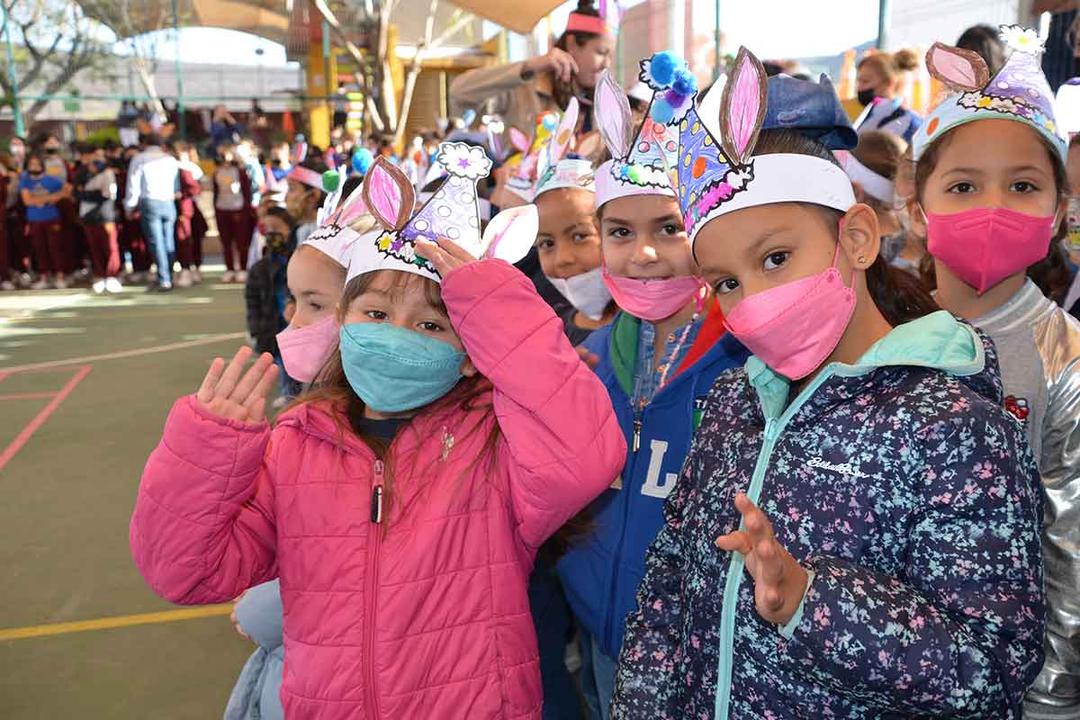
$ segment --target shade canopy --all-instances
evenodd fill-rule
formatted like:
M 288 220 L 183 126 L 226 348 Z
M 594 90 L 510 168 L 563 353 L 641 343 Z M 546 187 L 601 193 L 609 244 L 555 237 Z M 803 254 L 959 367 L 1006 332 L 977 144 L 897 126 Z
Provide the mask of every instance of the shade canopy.
M 250 33 L 284 45 L 288 30 L 288 14 L 285 0 L 175 0 L 179 17 L 178 25 L 186 27 L 215 27 Z M 86 15 L 107 25 L 122 39 L 173 27 L 173 0 L 132 0 L 120 3 L 103 0 L 78 0 Z

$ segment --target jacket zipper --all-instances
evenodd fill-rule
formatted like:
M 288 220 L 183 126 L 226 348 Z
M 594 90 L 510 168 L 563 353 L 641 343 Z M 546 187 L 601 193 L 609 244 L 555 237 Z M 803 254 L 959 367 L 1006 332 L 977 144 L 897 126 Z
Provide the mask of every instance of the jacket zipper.
M 375 628 L 377 616 L 378 559 L 383 531 L 384 462 L 380 459 L 376 459 L 373 466 L 374 478 L 370 506 L 370 520 L 373 526 L 370 531 L 368 567 L 368 589 L 369 606 L 368 621 L 365 626 L 366 640 L 366 662 L 369 717 L 374 719 L 379 717 L 376 687 L 376 675 L 374 667 L 374 650 Z
M 737 605 L 745 560 L 739 552 L 731 552 L 724 589 L 720 630 L 720 645 L 718 655 L 717 689 L 714 706 L 714 720 L 728 720 L 730 710 L 731 682 L 733 663 L 733 647 Z M 763 444 L 746 495 L 755 505 L 759 505 L 761 490 L 770 459 L 780 435 L 791 419 L 833 373 L 826 367 L 810 385 L 806 386 L 778 418 L 766 419 Z M 739 528 L 744 527 L 740 519 Z

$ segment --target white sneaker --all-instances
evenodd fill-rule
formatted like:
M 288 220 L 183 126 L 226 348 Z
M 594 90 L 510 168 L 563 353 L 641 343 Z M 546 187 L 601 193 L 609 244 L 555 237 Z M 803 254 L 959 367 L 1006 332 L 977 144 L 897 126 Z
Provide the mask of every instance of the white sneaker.
M 50 288 L 50 284 L 46 277 L 42 277 L 30 286 L 30 289 L 35 290 L 44 290 Z
M 98 280 L 93 283 L 91 287 L 93 292 L 99 295 L 104 293 L 106 289 L 106 280 Z
M 122 286 L 119 280 L 113 276 L 105 280 L 105 291 L 111 294 L 117 294 L 122 292 Z
M 20 288 L 24 289 L 28 289 L 33 285 L 33 280 L 29 273 L 24 272 L 19 274 L 18 273 L 17 283 Z
M 231 283 L 235 281 L 236 275 L 232 270 L 226 270 L 222 277 L 222 283 Z
M 189 288 L 194 284 L 190 270 L 184 269 L 178 274 L 175 285 L 180 288 Z
M 191 272 L 192 279 L 194 284 L 200 284 L 203 279 L 200 270 L 196 269 L 192 269 Z
M 246 283 L 247 275 L 247 271 L 241 270 L 236 273 L 236 282 L 242 284 Z
M 5 281 L 0 281 L 0 290 L 7 291 L 12 291 L 16 289 L 16 287 L 14 283 L 8 280 L 3 280 Z
M 54 280 L 53 287 L 59 290 L 63 290 L 68 288 L 68 282 L 63 278 L 58 277 Z

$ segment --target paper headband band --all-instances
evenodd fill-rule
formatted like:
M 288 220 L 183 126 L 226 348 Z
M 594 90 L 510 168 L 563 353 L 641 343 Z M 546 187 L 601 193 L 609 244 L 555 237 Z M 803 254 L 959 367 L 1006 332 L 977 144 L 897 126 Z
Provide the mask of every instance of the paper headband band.
M 1007 119 L 1027 124 L 1042 135 L 1058 152 L 1063 162 L 1067 156 L 1067 143 L 1056 122 L 1054 98 L 1040 64 L 1042 43 L 1036 31 L 1016 25 L 1001 26 L 1001 37 L 1012 51 L 1006 62 L 992 79 L 984 59 L 973 52 L 935 42 L 926 55 L 926 64 L 930 74 L 955 91 L 936 107 L 913 136 L 913 155 L 917 162 L 930 144 L 955 127 L 980 119 Z
M 319 190 L 323 190 L 322 181 L 322 174 L 309 168 L 299 165 L 295 165 L 288 173 L 285 178 L 296 181 L 308 186 Z
M 866 194 L 891 207 L 894 201 L 894 183 L 862 164 L 852 153 L 844 151 L 837 151 L 833 153 L 840 162 L 851 181 L 858 183 Z
M 476 182 L 489 174 L 492 164 L 483 148 L 462 143 L 442 143 L 434 159 L 447 170 L 448 175 L 433 195 L 415 211 L 414 187 L 402 171 L 384 159 L 377 159 L 366 176 L 362 188 L 364 202 L 380 226 L 353 242 L 348 268 L 347 281 L 367 272 L 388 269 L 414 273 L 438 282 L 442 280 L 433 264 L 416 252 L 416 241 L 421 239 L 435 242 L 441 239 L 450 240 L 475 257 L 500 257 L 513 263 L 525 256 L 535 241 L 538 221 L 533 206 L 515 208 L 498 223 L 493 219 L 488 231 L 481 235 Z
M 597 173 L 597 207 L 617 198 L 643 194 L 673 196 L 678 152 L 678 125 L 690 109 L 698 89 L 696 80 L 684 60 L 668 52 L 660 52 L 641 62 L 639 78 L 650 90 L 649 106 L 640 127 L 635 127 L 627 96 L 607 70 L 600 76 L 595 93 L 594 110 L 595 123 L 613 159 L 601 166 Z
M 612 33 L 612 28 L 604 18 L 572 12 L 569 16 L 566 28 L 566 32 L 580 32 L 600 35 Z
M 725 83 L 716 83 L 696 107 L 690 109 L 681 124 L 678 167 L 679 201 L 692 244 L 700 230 L 709 220 L 740 209 L 782 202 L 806 202 L 845 211 L 855 202 L 850 180 L 844 171 L 831 161 L 807 155 L 790 154 L 752 155 L 767 109 L 767 82 L 765 70 L 758 59 L 744 47 L 739 50 L 732 70 Z
M 538 125 L 536 138 L 546 133 L 538 148 L 534 137 L 535 156 L 532 149 L 506 185 L 507 189 L 528 202 L 532 201 L 542 192 L 563 187 L 582 187 L 594 191 L 592 164 L 586 172 L 580 161 L 567 162 L 570 151 L 573 147 L 580 109 L 580 104 L 576 97 L 572 97 L 565 111 L 550 132 L 546 132 L 550 117 L 542 117 L 543 126 Z
M 340 182 L 332 190 L 323 185 L 327 195 L 317 214 L 318 228 L 309 235 L 303 244 L 319 250 L 343 267 L 347 267 L 352 246 L 363 234 L 370 231 L 374 224 L 374 220 L 368 212 L 363 197 L 363 187 L 358 187 L 347 197 L 342 199 L 342 186 Z

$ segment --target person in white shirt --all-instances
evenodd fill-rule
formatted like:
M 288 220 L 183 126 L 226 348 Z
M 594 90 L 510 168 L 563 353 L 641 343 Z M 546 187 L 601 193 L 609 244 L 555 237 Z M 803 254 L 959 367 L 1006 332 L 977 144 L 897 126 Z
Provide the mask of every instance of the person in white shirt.
M 157 283 L 149 287 L 148 291 L 168 292 L 172 290 L 172 266 L 175 255 L 175 245 L 174 232 L 176 220 L 176 201 L 178 190 L 178 161 L 163 149 L 161 138 L 152 134 L 145 139 L 145 149 L 133 158 L 128 172 L 125 201 L 125 207 L 129 217 L 138 211 L 143 232 L 146 239 L 152 246 L 157 268 Z

